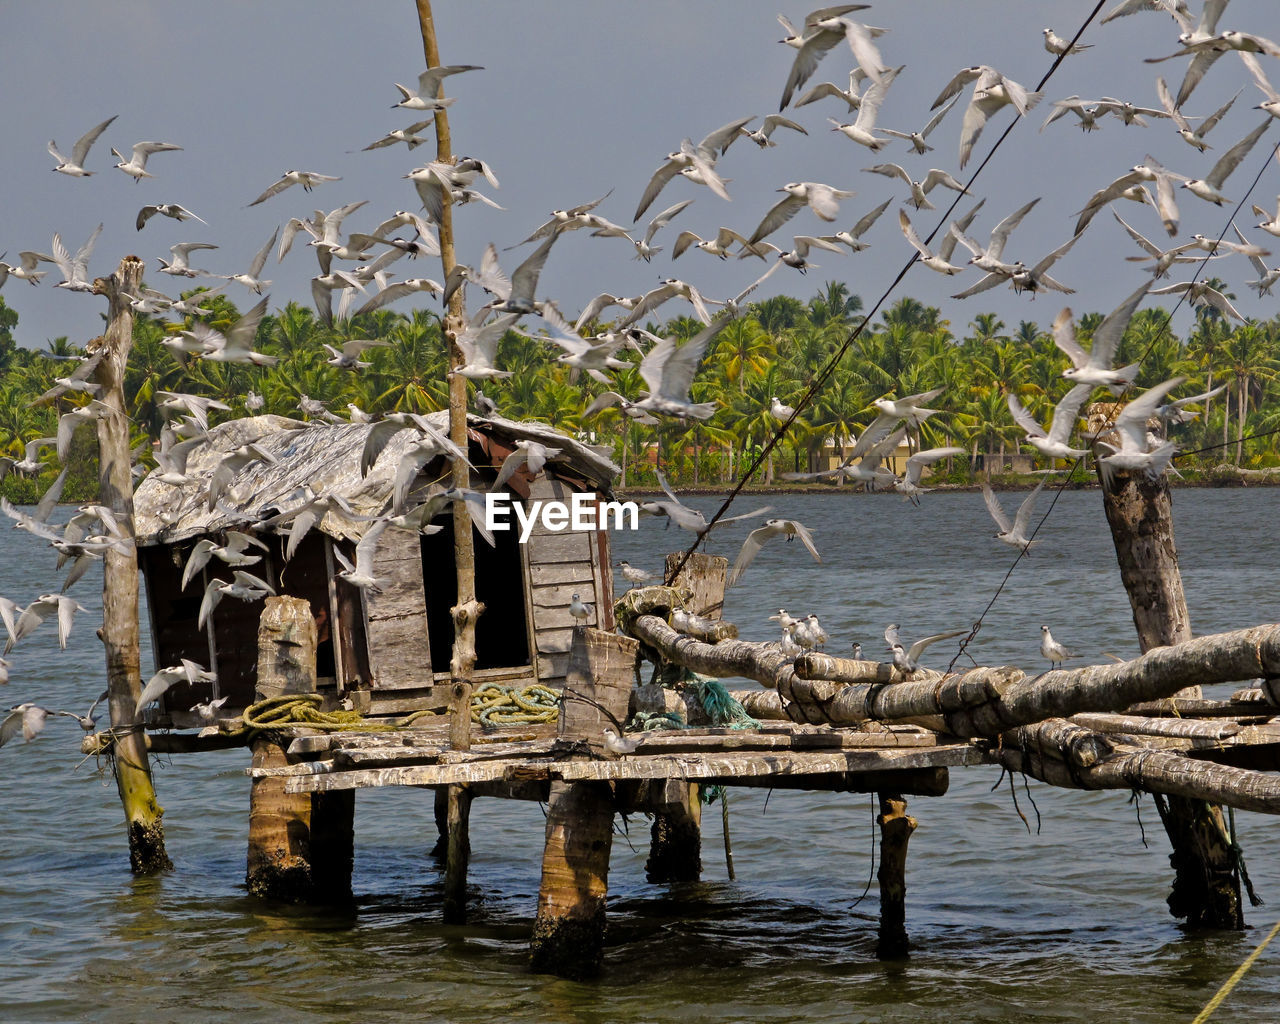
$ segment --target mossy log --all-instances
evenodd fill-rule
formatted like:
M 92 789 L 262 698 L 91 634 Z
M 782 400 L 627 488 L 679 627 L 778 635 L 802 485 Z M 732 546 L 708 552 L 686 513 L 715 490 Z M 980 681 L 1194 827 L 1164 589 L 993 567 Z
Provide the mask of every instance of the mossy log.
M 613 791 L 609 783 L 594 781 L 555 782 L 551 785 L 537 911 L 530 950 L 532 969 L 574 979 L 590 977 L 600 972 L 606 923 L 605 904 L 614 812 Z M 566 698 L 559 719 L 559 740 L 581 743 L 598 752 L 603 749 L 603 728 L 627 716 L 638 644 L 632 639 L 605 631 L 575 627 L 565 687 Z
M 651 844 L 645 867 L 646 878 L 650 883 L 667 884 L 698 881 L 701 875 L 701 807 L 698 784 L 676 779 L 662 781 L 665 799 L 652 807 Z
M 777 646 L 735 639 L 726 639 L 714 644 L 693 638 L 672 628 L 663 618 L 652 614 L 642 614 L 630 621 L 626 631 L 670 662 L 699 673 L 719 677 L 737 676 L 752 679 L 767 687 L 778 689 L 780 680 L 787 679 L 793 674 L 789 658 Z
M 289 760 L 285 749 L 291 739 L 264 732 L 256 735 L 252 743 L 254 776 L 251 785 L 246 882 L 250 894 L 290 902 L 318 904 L 339 904 L 350 902 L 353 859 L 354 792 L 288 793 L 284 779 L 269 773 L 288 770 Z M 284 693 L 313 693 L 316 688 L 317 629 L 307 600 L 280 595 L 267 598 L 259 620 L 257 698 Z

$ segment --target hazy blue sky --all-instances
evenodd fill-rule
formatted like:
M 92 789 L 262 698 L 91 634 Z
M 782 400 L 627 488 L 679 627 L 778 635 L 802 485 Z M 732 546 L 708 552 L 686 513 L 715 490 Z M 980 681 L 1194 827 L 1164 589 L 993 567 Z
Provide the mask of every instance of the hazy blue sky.
M 361 152 L 359 148 L 415 116 L 392 108 L 395 81 L 411 84 L 424 65 L 413 2 L 193 2 L 123 0 L 102 4 L 6 4 L 0 56 L 10 88 L 1 112 L 5 199 L 0 211 L 0 250 L 48 249 L 55 230 L 73 251 L 104 221 L 90 273 L 108 273 L 127 252 L 148 258 L 150 285 L 177 292 L 152 259 L 181 239 L 219 244 L 194 264 L 219 273 L 240 272 L 273 230 L 289 218 L 367 198 L 345 226 L 360 231 L 418 200 L 404 174 L 432 157 L 435 145 Z M 459 259 L 475 262 L 489 240 L 502 247 L 524 238 L 551 210 L 614 193 L 596 212 L 626 225 L 649 176 L 668 152 L 734 118 L 775 111 L 794 51 L 781 45 L 776 0 L 711 3 L 469 0 L 435 5 L 443 60 L 486 67 L 448 81 L 455 151 L 487 159 L 501 180 L 502 213 L 473 205 L 458 212 Z M 1089 29 L 1090 51 L 1069 59 L 1046 87 L 1046 99 L 1013 133 L 973 189 L 988 202 L 972 232 L 983 240 L 995 222 L 1035 196 L 1044 199 L 1013 236 L 1005 257 L 1033 263 L 1070 236 L 1074 213 L 1091 193 L 1151 153 L 1174 170 L 1197 177 L 1266 115 L 1252 108 L 1262 97 L 1233 53 L 1218 61 L 1185 108 L 1203 117 L 1244 88 L 1203 156 L 1179 140 L 1166 120 L 1141 129 L 1107 119 L 1102 130 L 1086 136 L 1065 119 L 1039 131 L 1054 99 L 1108 95 L 1156 106 L 1155 76 L 1180 81 L 1185 59 L 1147 66 L 1140 58 L 1173 52 L 1178 27 L 1164 14 L 1143 14 Z M 791 234 L 846 228 L 885 198 L 904 195 L 901 183 L 860 170 L 887 159 L 921 177 L 933 165 L 956 173 L 961 106 L 932 135 L 936 151 L 919 157 L 896 141 L 878 155 L 830 131 L 827 116 L 846 117 L 842 105 L 826 100 L 795 113 L 810 135 L 779 131 L 777 149 L 761 150 L 741 139 L 720 162 L 733 202 L 681 180 L 667 186 L 650 213 L 689 196 L 697 199 L 658 239 L 668 249 L 649 266 L 635 261 L 626 242 L 575 233 L 558 241 L 542 278 L 542 292 L 573 314 L 599 290 L 634 295 L 673 273 L 718 299 L 741 289 L 764 269 L 756 260 L 720 262 L 693 250 L 672 265 L 668 254 L 678 229 L 710 235 L 722 224 L 749 233 L 788 180 L 812 180 L 858 191 L 830 227 L 804 211 L 771 240 L 789 246 Z M 1084 0 L 901 0 L 855 15 L 891 31 L 879 40 L 885 63 L 906 66 L 881 109 L 881 127 L 922 128 L 934 97 L 961 66 L 988 62 L 1030 88 L 1050 66 L 1040 30 L 1071 34 L 1093 6 Z M 899 290 L 938 306 L 960 334 L 977 313 L 994 309 L 1011 327 L 1024 318 L 1047 324 L 1066 301 L 1078 311 L 1110 309 L 1140 282 L 1143 271 L 1123 258 L 1139 252 L 1105 212 L 1053 273 L 1078 294 L 1020 299 L 1004 286 L 963 302 L 946 297 L 977 279 L 977 271 L 949 279 L 915 267 Z M 897 227 L 896 202 L 867 236 L 872 248 L 853 256 L 819 252 L 808 278 L 782 267 L 760 291 L 810 296 L 830 277 L 843 280 L 870 305 L 911 254 Z M 64 333 L 79 343 L 99 330 L 102 300 L 52 289 L 56 271 L 37 289 L 11 278 L 2 294 L 20 314 L 19 341 L 30 346 Z M 269 262 L 271 306 L 311 301 L 307 278 L 317 272 L 311 251 L 296 247 L 281 266 Z M 82 132 L 114 113 L 120 116 L 89 154 L 90 179 L 53 174 L 45 145 L 53 137 L 66 152 Z M 152 157 L 153 179 L 137 184 L 115 169 L 110 151 L 144 139 L 177 142 L 185 151 Z M 1211 272 L 1231 282 L 1245 313 L 1271 316 L 1276 306 L 1243 285 L 1256 274 L 1242 256 L 1215 262 Z M 296 187 L 250 210 L 245 205 L 290 167 L 344 176 L 308 195 Z M 1220 25 L 1275 36 L 1274 0 L 1234 0 Z M 1182 192 L 1183 234 L 1221 232 L 1227 213 Z M 140 234 L 132 226 L 139 206 L 149 202 L 180 202 L 209 221 L 209 227 L 155 217 Z M 1266 135 L 1224 188 L 1232 200 L 1242 196 L 1280 133 L 1279 126 Z M 852 57 L 842 44 L 825 58 L 813 80 L 846 83 Z M 1154 210 L 1124 202 L 1122 216 L 1154 240 L 1167 244 Z M 1272 163 L 1251 200 L 1274 211 L 1280 173 Z M 995 116 L 976 146 L 971 172 L 1011 118 L 1008 111 Z M 909 211 L 924 236 L 952 196 L 937 189 L 939 211 Z M 439 276 L 439 264 L 401 262 L 399 276 Z M 1254 241 L 1280 243 L 1251 227 L 1259 219 L 1246 209 L 1239 222 Z M 1263 58 L 1272 80 L 1280 86 L 1280 61 Z M 228 291 L 243 309 L 250 294 L 233 283 Z M 661 310 L 666 317 L 687 311 L 677 300 Z M 522 257 L 504 253 L 508 270 Z M 785 8 L 798 21 L 807 8 Z

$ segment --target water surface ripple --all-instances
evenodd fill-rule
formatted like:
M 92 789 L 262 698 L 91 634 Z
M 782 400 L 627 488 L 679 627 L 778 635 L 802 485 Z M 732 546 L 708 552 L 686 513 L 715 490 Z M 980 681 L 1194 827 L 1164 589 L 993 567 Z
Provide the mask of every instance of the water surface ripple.
M 1149 797 L 1133 805 L 1124 793 L 1071 793 L 1017 780 L 1018 805 L 1033 826 L 1029 835 L 995 769 L 955 769 L 946 797 L 910 801 L 919 823 L 908 860 L 909 962 L 883 965 L 875 960 L 876 892 L 857 902 L 873 870 L 870 796 L 734 790 L 730 808 L 738 881 L 726 881 L 717 811 L 706 814 L 703 882 L 663 888 L 644 881 L 648 823 L 633 817 L 615 838 L 610 880 L 610 936 L 604 978 L 584 985 L 530 974 L 524 964 L 538 884 L 543 817 L 538 805 L 479 800 L 472 813 L 474 921 L 463 928 L 440 925 L 440 875 L 427 854 L 434 840 L 430 793 L 409 788 L 359 792 L 354 907 L 342 913 L 295 908 L 251 900 L 244 890 L 248 789 L 245 752 L 158 759 L 156 777 L 174 871 L 156 879 L 131 878 L 115 787 L 79 759 L 75 723 L 59 718 L 35 743 L 0 750 L 6 829 L 0 852 L 0 1020 L 399 1022 L 832 1021 L 1190 1021 L 1280 915 L 1280 821 L 1255 814 L 1235 816 L 1251 874 L 1268 906 L 1249 910 L 1246 933 L 1187 936 L 1167 913 L 1168 847 Z M 1011 563 L 977 494 L 932 494 L 916 509 L 891 496 L 779 496 L 769 502 L 812 528 L 825 562 L 815 566 L 798 544 L 769 543 L 727 603 L 727 615 L 751 638 L 771 637 L 770 611 L 818 612 L 841 653 L 855 638 L 877 653 L 884 624 L 896 619 L 907 637 L 966 626 L 979 614 Z M 1038 667 L 1039 624 L 1076 649 L 1132 656 L 1138 648 L 1097 493 L 1066 493 L 969 651 L 977 661 Z M 1275 489 L 1178 491 L 1174 502 L 1177 537 L 1193 625 L 1197 634 L 1280 620 Z M 42 629 L 17 649 L 6 699 L 84 711 L 103 684 L 102 650 L 93 635 L 101 582 L 86 578 L 76 596 L 91 608 L 60 655 L 52 629 Z M 1276 1020 L 1280 1000 L 1279 944 L 1244 977 L 1215 1020 Z M 31 538 L 0 529 L 1 593 L 23 602 L 50 588 L 50 559 L 35 558 Z M 614 554 L 651 569 L 688 537 L 649 522 L 639 534 L 617 537 Z M 712 544 L 732 556 L 741 527 Z M 927 662 L 944 665 L 955 649 L 939 645 Z

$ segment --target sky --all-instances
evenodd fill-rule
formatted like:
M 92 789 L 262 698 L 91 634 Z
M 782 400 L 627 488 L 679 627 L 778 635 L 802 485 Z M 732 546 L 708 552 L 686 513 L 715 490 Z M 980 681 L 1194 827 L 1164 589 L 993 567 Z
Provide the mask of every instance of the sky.
M 0 110 L 1 250 L 49 250 L 54 231 L 73 252 L 103 222 L 89 274 L 109 274 L 126 253 L 148 260 L 147 284 L 175 294 L 179 283 L 154 271 L 179 240 L 215 243 L 194 265 L 225 275 L 245 270 L 256 250 L 289 218 L 369 200 L 343 227 L 366 231 L 395 210 L 420 208 L 407 173 L 434 157 L 434 144 L 360 152 L 362 146 L 420 116 L 393 108 L 396 81 L 412 86 L 424 64 L 414 2 L 118 0 L 110 4 L 6 4 L 0 59 L 12 88 Z M 487 242 L 502 248 L 524 239 L 551 211 L 611 194 L 595 212 L 628 227 L 644 185 L 668 153 L 736 118 L 775 112 L 794 51 L 780 44 L 779 10 L 798 23 L 808 8 L 751 0 L 732 3 L 468 0 L 434 5 L 441 59 L 485 68 L 446 80 L 454 150 L 489 162 L 502 187 L 485 190 L 505 211 L 472 204 L 455 214 L 459 261 L 477 263 Z M 862 169 L 884 161 L 902 164 L 918 179 L 935 166 L 967 179 L 1012 118 L 1008 107 L 989 122 L 964 173 L 958 167 L 958 141 L 964 98 L 929 138 L 936 151 L 919 157 L 898 139 L 877 154 L 832 131 L 828 116 L 848 120 L 843 105 L 831 99 L 789 112 L 810 134 L 779 131 L 770 150 L 740 139 L 718 162 L 732 201 L 680 179 L 667 186 L 644 219 L 680 199 L 696 200 L 654 240 L 667 249 L 647 265 L 624 240 L 570 234 L 556 242 L 538 290 L 573 315 L 598 291 L 634 296 L 675 275 L 714 299 L 734 295 L 762 273 L 758 260 L 722 262 L 693 249 L 671 263 L 670 248 L 682 228 L 709 238 L 722 224 L 748 235 L 789 181 L 814 181 L 857 191 L 830 225 L 805 210 L 769 239 L 789 249 L 791 236 L 844 229 L 888 197 L 896 200 L 864 238 L 871 246 L 858 254 L 816 253 L 807 277 L 783 266 L 752 296 L 816 294 L 829 279 L 841 280 L 870 307 L 912 255 L 896 223 L 906 186 Z M 1087 135 L 1065 118 L 1040 131 L 1054 99 L 1111 96 L 1158 108 L 1154 81 L 1162 72 L 1176 91 L 1186 59 L 1148 66 L 1141 59 L 1173 53 L 1179 29 L 1165 13 L 1146 13 L 1090 27 L 1082 40 L 1094 48 L 1066 60 L 1045 88 L 1045 101 L 1018 124 L 957 211 L 987 199 L 970 232 L 984 242 L 996 222 L 1032 198 L 1043 197 L 1011 238 L 1004 257 L 1032 264 L 1070 238 L 1075 213 L 1091 194 L 1151 154 L 1171 169 L 1195 178 L 1267 116 L 1252 107 L 1263 98 L 1234 53 L 1218 61 L 1183 109 L 1204 117 L 1243 89 L 1202 155 L 1180 140 L 1166 119 L 1128 128 L 1112 118 Z M 1084 0 L 885 0 L 852 16 L 888 30 L 878 41 L 886 66 L 905 65 L 880 110 L 880 127 L 920 129 L 940 89 L 965 65 L 990 64 L 1030 89 L 1052 65 L 1040 32 L 1047 25 L 1070 37 L 1094 6 Z M 940 309 L 959 336 L 981 312 L 996 312 L 1012 330 L 1024 318 L 1047 326 L 1060 309 L 1109 311 L 1144 279 L 1137 248 L 1105 211 L 1052 271 L 1075 295 L 1017 296 L 1005 285 L 963 301 L 947 297 L 980 277 L 976 269 L 949 279 L 917 265 L 889 300 L 908 294 Z M 60 334 L 79 344 L 101 331 L 103 299 L 54 289 L 55 269 L 37 289 L 10 277 L 1 294 L 19 314 L 18 343 L 36 348 Z M 309 277 L 319 272 L 309 249 L 297 244 L 282 265 L 268 261 L 270 308 L 310 300 Z M 111 115 L 120 115 L 89 153 L 89 179 L 51 173 L 50 138 L 66 153 L 81 134 Z M 1271 317 L 1276 305 L 1244 285 L 1257 276 L 1244 256 L 1215 260 L 1209 272 L 1230 282 L 1245 315 Z M 113 167 L 112 146 L 124 151 L 140 140 L 173 142 L 184 150 L 151 157 L 152 178 L 136 183 Z M 1274 35 L 1274 0 L 1233 0 L 1219 27 Z M 1230 214 L 1182 191 L 1180 242 L 1196 231 L 1217 238 Z M 296 186 L 252 209 L 245 206 L 287 169 L 342 175 L 308 195 Z M 1243 196 L 1280 136 L 1276 123 L 1225 184 L 1232 201 Z M 139 206 L 180 202 L 209 224 L 154 217 L 140 233 L 133 228 Z M 1154 242 L 1169 245 L 1154 209 L 1125 202 L 1121 216 Z M 846 84 L 853 56 L 843 43 L 825 57 L 812 80 Z M 1280 169 L 1272 160 L 1249 200 L 1274 213 Z M 934 228 L 954 194 L 936 189 L 937 211 L 908 210 L 922 237 Z M 1246 206 L 1237 222 L 1253 242 L 1280 247 Z M 392 269 L 401 276 L 441 277 L 438 260 L 402 261 Z M 234 282 L 228 292 L 243 310 L 257 298 Z M 1262 58 L 1269 76 L 1280 87 L 1280 61 Z M 531 247 L 501 255 L 509 272 Z M 661 310 L 663 318 L 690 311 L 677 299 Z

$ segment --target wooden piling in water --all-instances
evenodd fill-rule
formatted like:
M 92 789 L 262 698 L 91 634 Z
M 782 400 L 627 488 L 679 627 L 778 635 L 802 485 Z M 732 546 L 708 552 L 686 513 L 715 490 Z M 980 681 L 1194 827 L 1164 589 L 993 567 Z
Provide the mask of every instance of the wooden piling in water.
M 286 793 L 285 779 L 255 776 L 251 784 L 249 837 L 246 880 L 249 891 L 256 896 L 298 903 L 342 903 L 350 901 L 353 848 L 354 791 L 301 794 Z M 267 597 L 259 626 L 257 699 L 315 692 L 317 628 L 305 598 Z M 252 741 L 253 768 L 283 767 L 287 762 L 283 740 L 264 732 Z
M 1191 628 L 1178 563 L 1173 531 L 1170 490 L 1165 476 L 1152 481 L 1143 474 L 1120 474 L 1110 488 L 1103 479 L 1104 506 L 1142 649 L 1181 644 L 1191 639 Z M 1244 929 L 1236 855 L 1220 806 L 1178 796 L 1157 797 L 1157 806 L 1173 849 L 1169 858 L 1176 874 L 1168 901 L 1171 913 L 1194 927 Z M 1200 697 L 1198 686 L 1181 692 L 1182 697 Z
M 699 795 L 700 785 L 677 779 L 664 780 L 665 800 L 653 806 L 650 853 L 645 865 L 646 878 L 650 883 L 663 884 L 698 881 L 701 874 L 701 804 Z
M 879 813 L 877 820 L 881 833 L 879 877 L 880 915 L 878 942 L 876 952 L 877 958 L 883 960 L 904 958 L 908 955 L 909 943 L 905 925 L 905 871 L 908 842 L 917 825 L 917 821 L 906 813 L 906 800 L 898 793 L 878 792 Z
M 538 905 L 531 945 L 531 963 L 534 970 L 570 978 L 585 978 L 600 973 L 606 924 L 605 903 L 614 811 L 613 788 L 606 782 L 587 781 L 551 783 Z M 605 756 L 602 729 L 612 724 L 605 710 L 620 721 L 625 718 L 629 703 L 637 641 L 599 630 L 576 627 L 566 680 L 566 697 L 560 713 L 558 733 L 561 740 L 580 743 L 595 757 Z

